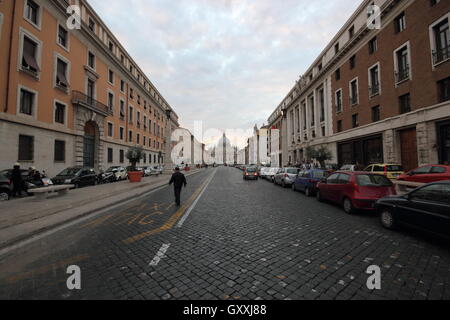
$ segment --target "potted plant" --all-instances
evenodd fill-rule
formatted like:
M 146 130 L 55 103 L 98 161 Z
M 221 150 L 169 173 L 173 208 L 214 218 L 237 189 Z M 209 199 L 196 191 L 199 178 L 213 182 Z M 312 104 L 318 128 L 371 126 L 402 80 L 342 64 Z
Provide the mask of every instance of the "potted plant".
M 131 167 L 128 173 L 129 178 L 130 182 L 134 183 L 137 182 L 141 182 L 142 176 L 143 175 L 141 171 L 137 171 L 136 168 L 136 164 L 142 160 L 144 156 L 144 151 L 142 147 L 141 147 L 135 146 L 137 147 L 130 147 L 126 153 L 126 157 L 129 161 L 131 165 Z

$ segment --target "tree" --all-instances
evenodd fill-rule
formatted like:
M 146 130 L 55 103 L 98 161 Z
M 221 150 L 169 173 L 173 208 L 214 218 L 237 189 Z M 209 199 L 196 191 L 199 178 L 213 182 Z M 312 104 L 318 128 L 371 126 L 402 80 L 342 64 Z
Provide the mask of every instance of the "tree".
M 325 169 L 327 167 L 326 166 L 325 162 L 328 161 L 332 160 L 332 154 L 330 150 L 326 147 L 322 146 L 317 149 L 313 147 L 308 147 L 306 150 L 306 155 L 308 158 L 317 160 L 320 164 L 321 168 Z
M 144 155 L 144 151 L 142 147 L 135 146 L 137 147 L 130 147 L 127 152 L 125 156 L 129 161 L 131 165 L 131 171 L 136 171 L 136 165 L 139 161 L 143 159 Z

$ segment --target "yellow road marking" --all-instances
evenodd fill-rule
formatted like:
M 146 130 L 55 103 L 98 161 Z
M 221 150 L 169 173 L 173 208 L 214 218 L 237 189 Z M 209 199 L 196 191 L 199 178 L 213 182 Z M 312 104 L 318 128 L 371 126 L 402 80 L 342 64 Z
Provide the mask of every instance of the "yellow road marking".
M 170 230 L 175 224 L 183 215 L 189 207 L 195 200 L 206 186 L 208 182 L 208 178 L 194 193 L 188 200 L 185 204 L 180 207 L 169 219 L 164 225 L 159 228 L 151 230 L 129 238 L 122 241 L 126 244 L 130 244 L 138 241 L 149 236 L 165 231 Z

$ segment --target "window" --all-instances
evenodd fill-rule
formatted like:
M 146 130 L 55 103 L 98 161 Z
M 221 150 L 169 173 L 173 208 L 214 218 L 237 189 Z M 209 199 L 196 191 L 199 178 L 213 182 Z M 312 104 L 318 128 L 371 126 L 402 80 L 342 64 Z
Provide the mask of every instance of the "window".
M 95 70 L 96 64 L 96 59 L 94 54 L 93 53 L 89 51 L 88 56 L 88 66 L 93 69 Z
M 20 92 L 20 110 L 19 108 L 20 113 L 32 116 L 34 114 L 35 114 L 34 110 L 35 104 L 36 94 L 21 87 Z
M 443 62 L 450 58 L 450 38 L 449 19 L 447 18 L 432 28 L 433 35 L 434 37 L 433 63 L 436 64 Z
M 133 88 L 130 88 L 130 98 L 133 99 L 134 97 L 134 92 Z
M 359 99 L 358 90 L 358 79 L 355 79 L 350 82 L 350 105 L 353 105 L 351 106 L 358 104 Z
M 336 43 L 334 47 L 335 53 L 336 55 L 338 53 L 340 49 L 339 43 L 340 42 Z
M 138 133 L 137 135 L 136 142 L 139 146 L 140 143 L 140 134 Z
M 441 2 L 439 1 L 441 0 L 430 0 L 430 6 L 433 6 Z
M 394 21 L 395 32 L 398 33 L 402 32 L 406 27 L 406 17 L 404 12 L 403 12 L 395 18 Z
M 65 124 L 65 111 L 66 107 L 64 104 L 57 102 L 55 104 L 55 117 L 54 119 L 55 123 L 64 124 Z
M 55 140 L 54 149 L 54 161 L 57 162 L 65 162 L 65 141 Z
M 107 151 L 108 163 L 112 163 L 113 161 L 113 150 L 112 148 L 108 148 Z
M 110 111 L 113 111 L 114 109 L 114 94 L 111 92 L 109 92 L 108 95 L 108 106 Z
M 349 32 L 349 38 L 352 39 L 355 33 L 355 29 L 354 25 L 350 27 Z
M 108 47 L 111 52 L 113 52 L 114 48 L 114 45 L 112 41 L 109 41 Z
M 320 122 L 324 122 L 325 120 L 325 104 L 324 89 L 320 89 L 318 93 L 319 94 L 320 112 Z
M 144 125 L 143 126 L 145 131 L 147 128 L 147 118 L 144 114 L 144 118 L 143 121 Z
M 447 185 L 439 184 L 432 185 L 426 186 L 410 194 L 410 201 L 427 201 L 441 203 L 450 203 L 449 199 L 450 189 Z
M 338 113 L 342 112 L 343 107 L 342 102 L 342 91 L 341 89 L 337 91 L 336 92 L 336 112 Z
M 133 142 L 133 133 L 130 129 L 128 136 L 128 140 L 129 142 Z
M 125 128 L 121 127 L 119 129 L 119 136 L 120 140 L 124 140 L 124 129 Z
M 137 120 L 137 127 L 140 128 L 140 113 L 141 112 L 137 111 L 137 118 L 136 116 Z
M 122 79 L 121 81 L 120 88 L 121 92 L 125 92 L 125 83 Z
M 23 42 L 22 61 L 21 60 L 22 65 L 22 69 L 30 72 L 34 74 L 37 74 L 40 70 L 37 60 L 38 50 L 38 43 L 33 40 L 29 37 L 28 36 L 24 36 L 23 38 Z
M 410 95 L 409 93 L 399 97 L 400 113 L 400 114 L 407 113 L 411 111 L 410 99 Z
M 374 106 L 376 107 L 372 107 L 372 122 L 376 122 L 380 121 L 380 106 Z
M 359 115 L 357 114 L 353 114 L 352 117 L 352 128 L 356 128 L 359 127 Z
M 95 97 L 95 83 L 92 79 L 88 79 L 87 82 L 87 94 L 90 103 L 93 103 L 93 101 L 92 101 Z
M 119 152 L 120 158 L 120 163 L 123 164 L 124 162 L 124 150 L 120 150 Z
M 378 50 L 377 37 L 372 38 L 369 42 L 369 53 L 372 54 L 376 52 Z
M 124 120 L 125 116 L 125 102 L 122 100 L 120 100 L 120 119 L 123 120 Z
M 68 71 L 68 65 L 66 62 L 59 58 L 57 58 L 57 63 L 56 82 L 56 86 L 61 88 L 66 89 L 69 87 L 69 83 L 67 79 Z
M 395 66 L 396 70 L 395 73 L 396 79 L 396 83 L 398 84 L 409 79 L 410 77 L 410 66 L 409 45 L 404 45 L 404 46 L 397 50 L 396 49 L 395 56 Z
M 370 97 L 372 97 L 379 94 L 380 92 L 380 79 L 379 68 L 379 64 L 376 65 L 369 69 L 369 93 Z
M 335 77 L 336 81 L 340 80 L 341 78 L 341 74 L 340 69 L 337 69 L 335 72 Z
M 110 71 L 109 69 L 108 80 L 110 84 L 114 84 L 114 73 L 111 69 Z
M 440 102 L 444 102 L 450 100 L 450 77 L 446 78 L 437 82 L 438 86 L 438 101 Z
M 133 123 L 133 107 L 129 107 L 129 122 L 130 124 Z
M 24 18 L 36 26 L 39 27 L 40 21 L 40 9 L 39 5 L 35 2 L 31 0 L 26 0 L 25 5 Z
M 96 23 L 95 22 L 90 16 L 88 20 L 88 25 L 89 29 L 93 32 L 95 32 Z
M 108 130 L 107 134 L 108 132 L 108 137 L 113 137 L 113 125 L 112 123 L 108 123 Z
M 68 47 L 68 34 L 67 30 L 66 30 L 60 25 L 58 25 L 58 44 L 67 49 Z
M 354 69 L 356 66 L 356 55 L 353 55 L 350 59 L 349 61 L 350 65 L 350 69 Z
M 34 137 L 30 136 L 23 135 L 19 135 L 19 151 L 18 160 L 21 161 L 33 161 L 34 157 Z
M 342 120 L 338 120 L 337 123 L 337 131 L 338 133 L 342 132 L 343 128 L 342 124 Z

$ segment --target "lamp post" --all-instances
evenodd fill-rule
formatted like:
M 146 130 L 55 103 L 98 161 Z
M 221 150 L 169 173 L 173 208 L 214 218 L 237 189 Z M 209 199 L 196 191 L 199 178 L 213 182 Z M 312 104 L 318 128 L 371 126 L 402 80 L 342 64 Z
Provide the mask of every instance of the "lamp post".
M 165 155 L 163 160 L 164 164 L 164 172 L 167 173 L 172 173 L 173 171 L 173 165 L 171 151 L 172 153 L 172 123 L 171 116 L 172 110 L 168 109 L 166 110 L 167 122 L 167 126 L 165 142 Z

